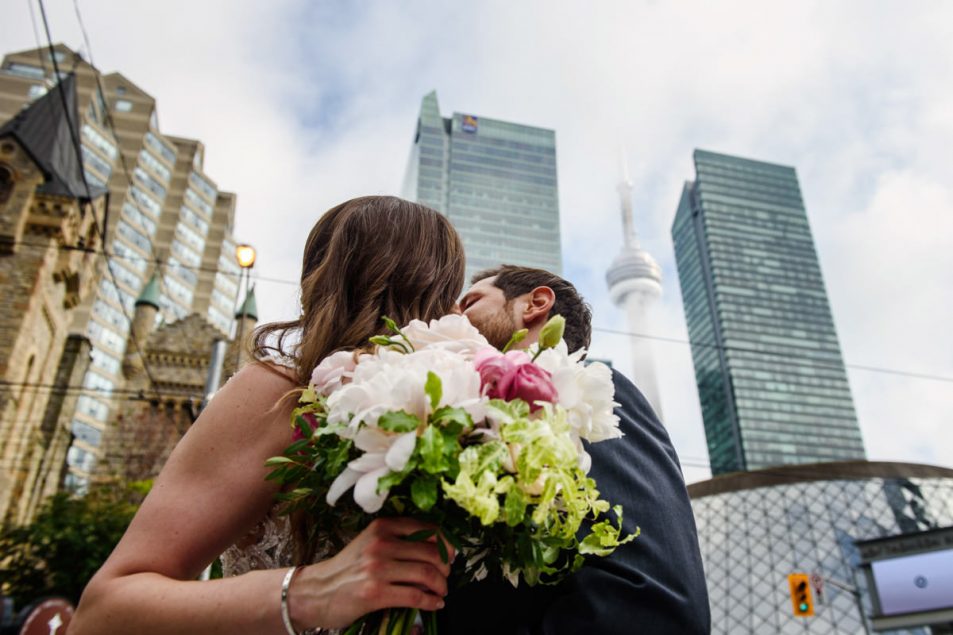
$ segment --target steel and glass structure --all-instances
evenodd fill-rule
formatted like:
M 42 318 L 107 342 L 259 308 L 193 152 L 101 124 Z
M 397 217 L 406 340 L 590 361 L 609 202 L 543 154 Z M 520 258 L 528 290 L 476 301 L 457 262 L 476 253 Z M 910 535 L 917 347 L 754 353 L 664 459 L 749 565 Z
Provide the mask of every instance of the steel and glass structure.
M 902 536 L 913 537 L 953 527 L 953 469 L 916 464 L 853 461 L 805 465 L 795 465 L 721 476 L 689 486 L 710 599 L 713 633 L 720 635 L 812 634 L 827 635 L 868 635 L 878 631 L 878 602 L 865 573 L 861 549 L 865 541 Z M 794 615 L 788 576 L 795 572 L 812 576 L 813 616 Z M 889 632 L 928 635 L 927 620 L 917 625 Z
M 685 184 L 671 230 L 713 475 L 780 464 L 863 459 L 865 454 L 840 348 L 811 232 L 794 168 L 697 150 L 693 153 L 697 179 Z
M 405 179 L 402 195 L 444 213 L 462 236 L 467 256 L 467 278 L 477 271 L 505 263 L 536 267 L 561 274 L 561 254 L 556 166 L 555 131 L 460 113 L 448 118 L 441 117 L 436 92 L 431 92 L 423 98 L 414 141 Z

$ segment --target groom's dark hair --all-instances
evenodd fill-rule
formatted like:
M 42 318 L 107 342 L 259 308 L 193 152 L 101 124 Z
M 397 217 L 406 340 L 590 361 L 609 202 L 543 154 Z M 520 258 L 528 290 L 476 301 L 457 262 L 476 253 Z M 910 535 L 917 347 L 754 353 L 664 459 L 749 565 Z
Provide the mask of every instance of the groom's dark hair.
M 542 286 L 551 288 L 555 296 L 555 301 L 549 315 L 562 315 L 566 321 L 564 338 L 570 352 L 589 346 L 591 338 L 591 308 L 570 282 L 546 270 L 514 265 L 503 265 L 479 272 L 472 277 L 471 283 L 495 277 L 493 284 L 502 291 L 507 302 L 536 288 Z

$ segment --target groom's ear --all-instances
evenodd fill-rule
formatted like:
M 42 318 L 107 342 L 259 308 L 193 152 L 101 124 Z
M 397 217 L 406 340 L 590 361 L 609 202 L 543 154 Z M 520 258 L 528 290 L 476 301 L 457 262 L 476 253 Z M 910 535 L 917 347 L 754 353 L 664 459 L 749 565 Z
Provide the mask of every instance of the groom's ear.
M 545 322 L 548 318 L 550 312 L 555 302 L 555 294 L 552 288 L 545 286 L 540 286 L 535 288 L 527 295 L 525 307 L 523 308 L 522 317 L 523 322 L 527 327 L 531 327 L 536 324 Z

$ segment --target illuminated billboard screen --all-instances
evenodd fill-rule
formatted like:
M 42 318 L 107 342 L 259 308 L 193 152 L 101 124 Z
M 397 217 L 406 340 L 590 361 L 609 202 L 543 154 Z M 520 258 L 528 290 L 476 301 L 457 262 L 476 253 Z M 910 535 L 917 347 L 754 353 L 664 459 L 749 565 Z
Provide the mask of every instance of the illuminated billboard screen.
M 469 132 L 473 133 L 477 132 L 478 128 L 478 117 L 471 115 L 462 115 L 462 123 L 461 127 L 464 132 Z
M 932 552 L 886 559 L 872 562 L 871 566 L 883 615 L 896 615 L 921 611 L 928 611 L 953 608 L 953 549 Z

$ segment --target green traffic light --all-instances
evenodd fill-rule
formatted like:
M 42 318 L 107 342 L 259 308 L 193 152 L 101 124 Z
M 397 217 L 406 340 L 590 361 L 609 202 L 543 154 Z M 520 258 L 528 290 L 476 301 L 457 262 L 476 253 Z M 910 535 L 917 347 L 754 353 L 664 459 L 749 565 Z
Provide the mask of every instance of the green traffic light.
M 799 604 L 799 611 L 802 612 L 807 612 L 808 608 L 809 608 L 807 604 L 803 602 Z

